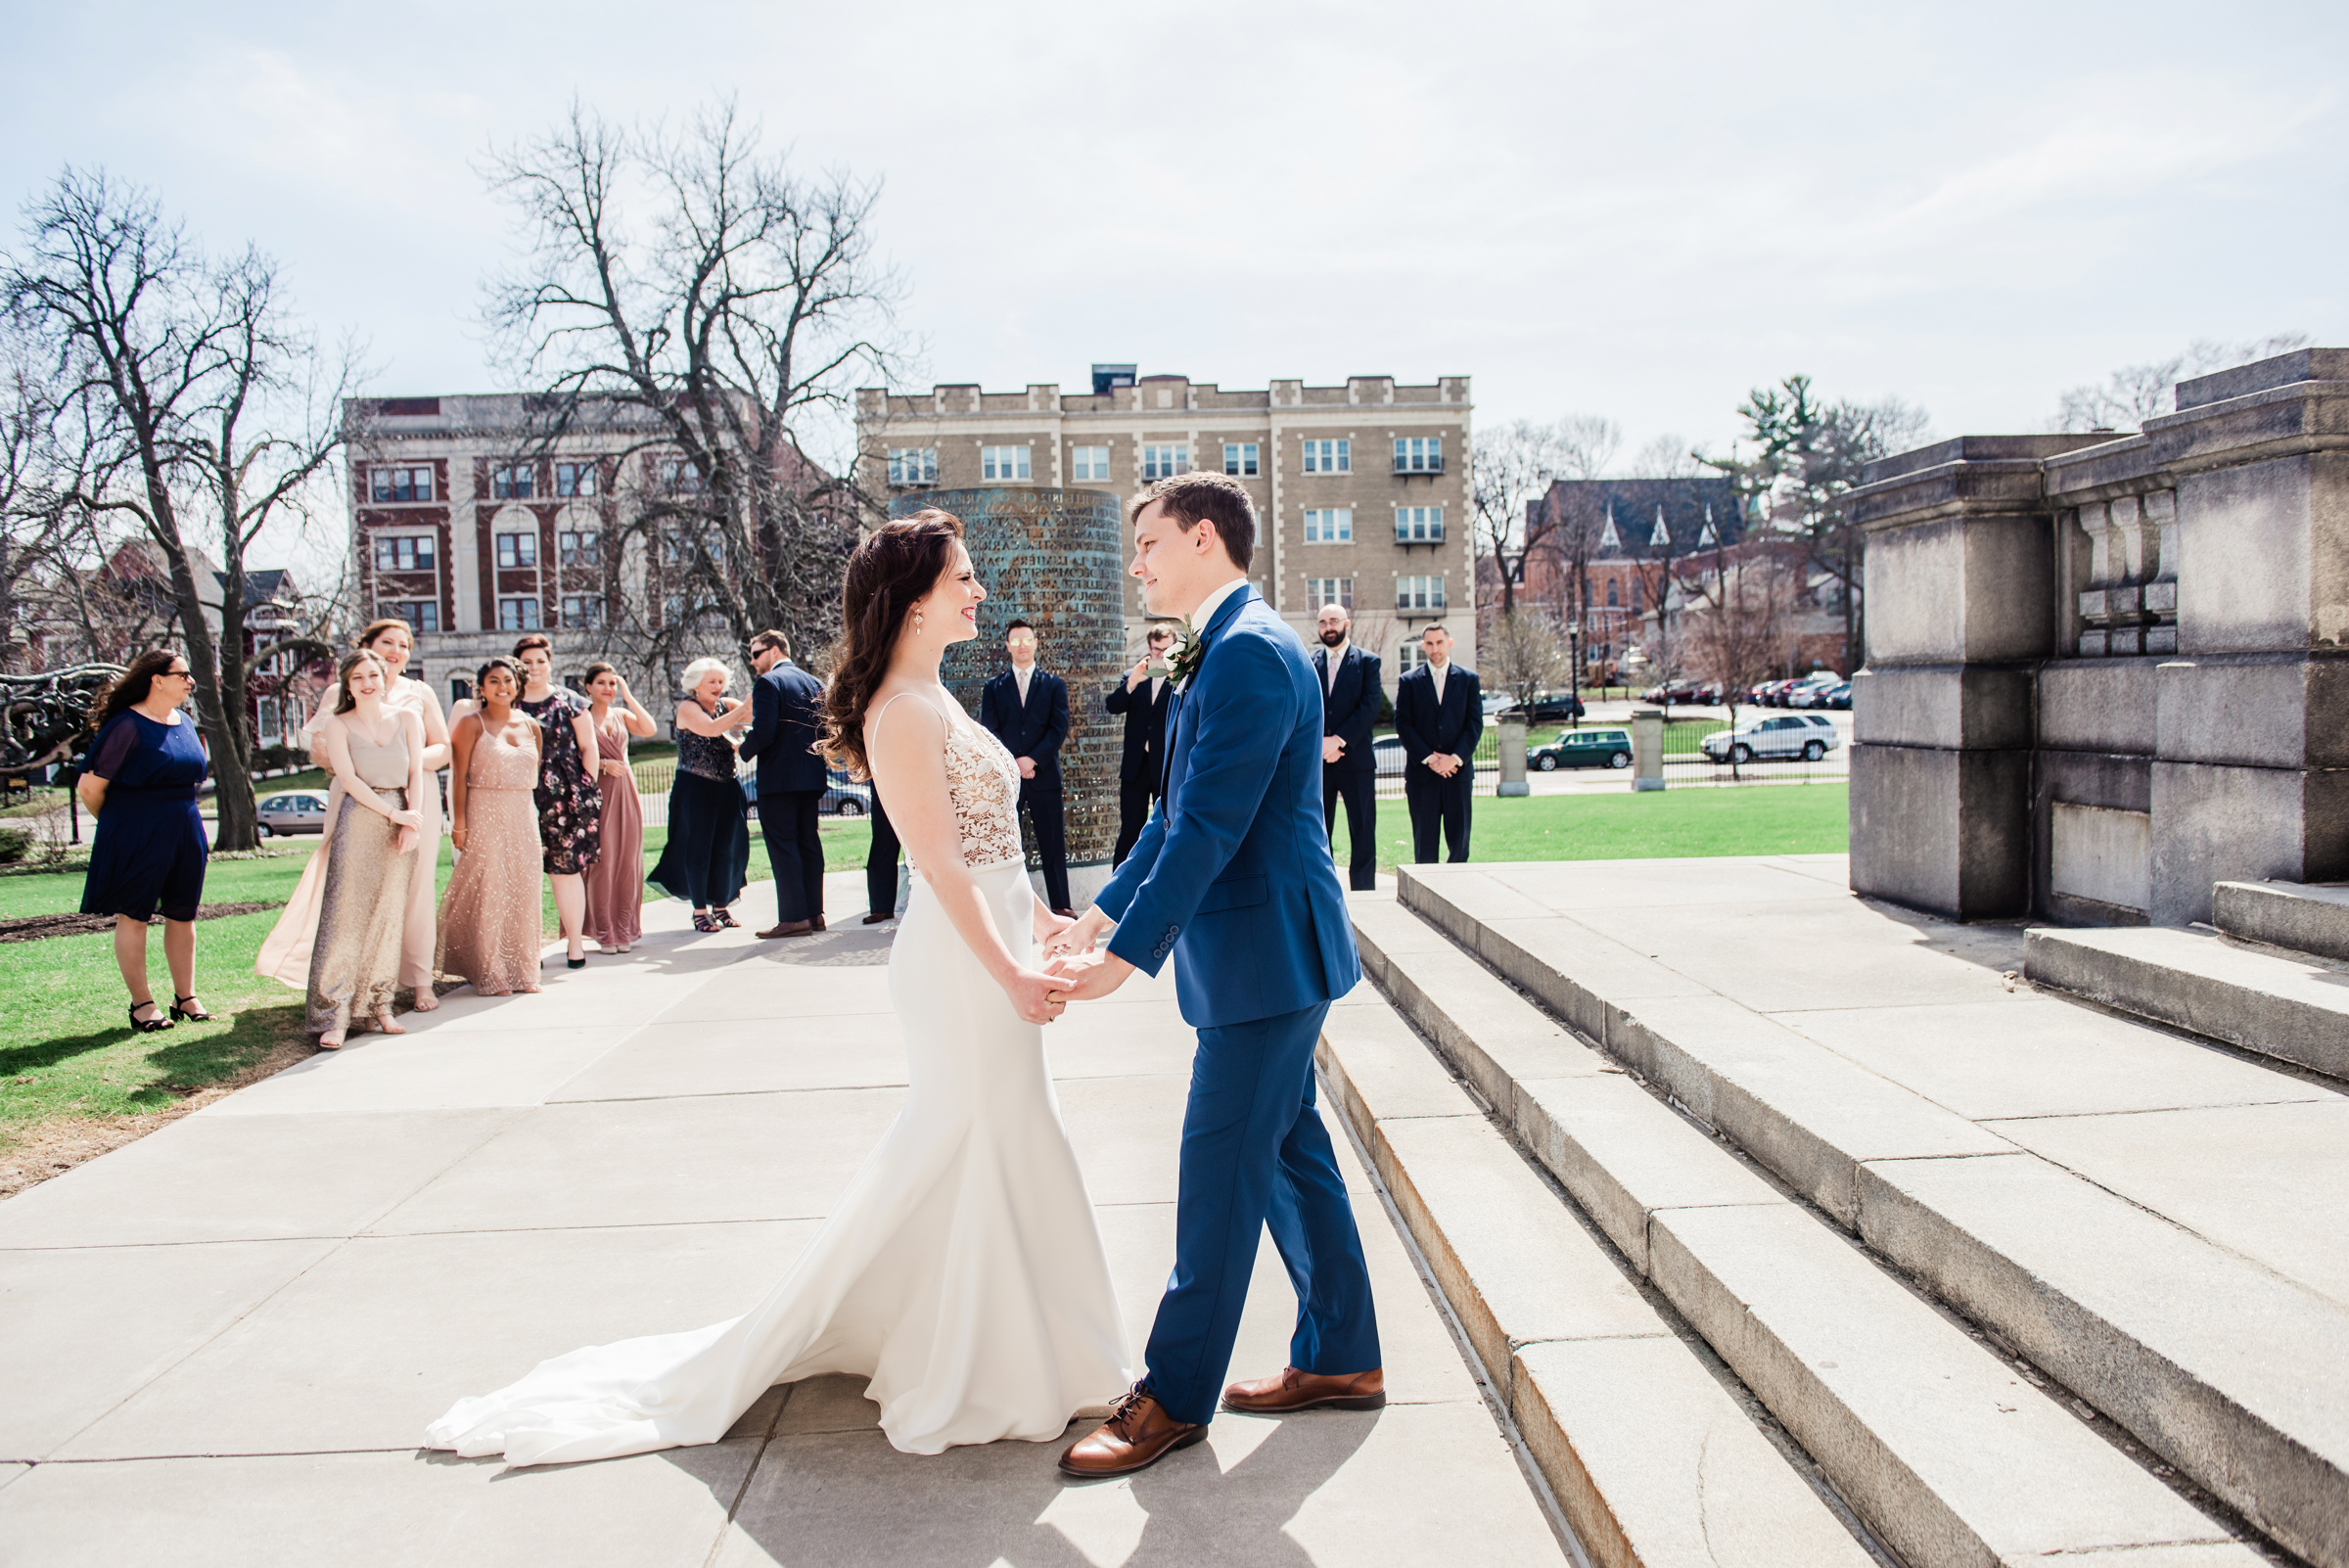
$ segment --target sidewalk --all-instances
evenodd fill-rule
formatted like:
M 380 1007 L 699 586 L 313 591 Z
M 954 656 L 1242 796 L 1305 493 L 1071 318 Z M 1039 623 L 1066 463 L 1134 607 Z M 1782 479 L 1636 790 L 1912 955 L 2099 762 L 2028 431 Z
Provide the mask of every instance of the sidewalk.
M 667 901 L 635 954 L 548 970 L 542 994 L 494 1000 L 458 992 L 402 1038 L 361 1037 L 0 1206 L 0 1331 L 16 1351 L 0 1414 L 0 1534 L 11 1565 L 235 1564 L 822 1564 L 1557 1563 L 1567 1560 L 1334 1114 L 1376 1282 L 1393 1404 L 1378 1413 L 1217 1419 L 1209 1442 L 1127 1482 L 1073 1486 L 1055 1473 L 1056 1445 L 1003 1443 L 919 1459 L 889 1449 L 853 1378 L 819 1378 L 769 1394 L 721 1445 L 521 1473 L 417 1449 L 423 1426 L 459 1396 L 486 1391 L 574 1347 L 723 1319 L 762 1295 L 810 1233 L 898 1108 L 903 1055 L 884 991 L 888 935 L 853 925 L 789 944 L 694 935 Z M 1172 1255 L 1176 1145 L 1191 1041 L 1175 1011 L 1170 971 L 1049 1027 L 1061 1102 L 1097 1203 L 1137 1359 Z M 1294 1299 L 1267 1245 L 1239 1339 L 1235 1376 L 1280 1366 Z M 827 902 L 852 923 L 862 879 L 834 876 Z

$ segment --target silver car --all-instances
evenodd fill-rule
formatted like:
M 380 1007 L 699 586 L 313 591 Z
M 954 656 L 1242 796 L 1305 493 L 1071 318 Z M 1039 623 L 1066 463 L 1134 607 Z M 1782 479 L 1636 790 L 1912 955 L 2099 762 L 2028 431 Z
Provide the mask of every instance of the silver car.
M 263 837 L 324 832 L 329 795 L 324 791 L 304 789 L 285 792 L 263 798 L 257 808 L 256 834 Z
M 1703 753 L 1716 763 L 1733 761 L 1740 764 L 1759 759 L 1796 759 L 1817 761 L 1841 745 L 1841 737 L 1832 720 L 1820 714 L 1807 713 L 1759 716 L 1742 721 L 1732 729 L 1711 732 L 1699 742 Z

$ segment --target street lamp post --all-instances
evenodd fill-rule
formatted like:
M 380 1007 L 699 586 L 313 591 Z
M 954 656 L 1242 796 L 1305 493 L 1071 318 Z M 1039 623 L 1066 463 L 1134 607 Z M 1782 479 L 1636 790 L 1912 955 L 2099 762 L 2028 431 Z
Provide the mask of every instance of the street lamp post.
M 1581 668 L 1580 648 L 1579 641 L 1581 627 L 1579 620 L 1569 621 L 1567 630 L 1570 641 L 1570 698 L 1569 720 L 1570 726 L 1579 727 L 1580 709 L 1579 686 Z

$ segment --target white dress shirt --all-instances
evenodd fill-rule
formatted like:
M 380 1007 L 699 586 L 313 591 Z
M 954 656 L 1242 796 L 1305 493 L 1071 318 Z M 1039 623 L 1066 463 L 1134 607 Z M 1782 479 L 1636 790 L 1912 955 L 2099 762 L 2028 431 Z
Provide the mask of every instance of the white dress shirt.
M 1212 592 L 1189 617 L 1189 624 L 1194 634 L 1203 631 L 1224 601 L 1234 593 L 1247 587 L 1247 579 L 1244 576 L 1233 579 Z

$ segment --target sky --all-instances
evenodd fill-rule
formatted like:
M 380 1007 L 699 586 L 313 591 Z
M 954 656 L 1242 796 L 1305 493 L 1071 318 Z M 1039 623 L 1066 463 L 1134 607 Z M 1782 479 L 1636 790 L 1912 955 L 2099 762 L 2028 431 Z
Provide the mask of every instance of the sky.
M 875 241 L 904 280 L 898 324 L 918 348 L 911 379 L 1084 390 L 1096 359 L 1252 389 L 1276 378 L 1471 376 L 1478 424 L 1588 412 L 1619 421 L 1630 451 L 1665 433 L 1717 450 L 1734 438 L 1746 391 L 1800 371 L 1830 396 L 1919 404 L 1937 435 L 2045 429 L 2064 389 L 2205 341 L 2294 333 L 2349 345 L 2349 7 L 2323 3 L 1790 0 L 1772 5 L 1113 3 L 612 4 L 34 4 L 9 0 L 0 82 L 0 186 L 20 205 L 71 163 L 149 185 L 207 244 L 270 252 L 313 326 L 364 342 L 373 392 L 414 394 L 517 387 L 480 325 L 483 279 L 514 260 L 517 230 L 481 174 L 490 149 L 552 127 L 576 100 L 617 119 L 680 119 L 727 97 L 800 166 L 881 180 Z

